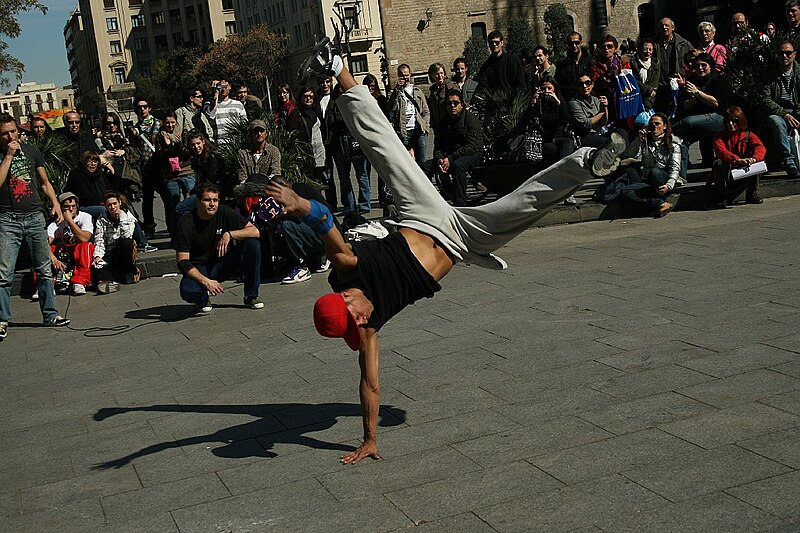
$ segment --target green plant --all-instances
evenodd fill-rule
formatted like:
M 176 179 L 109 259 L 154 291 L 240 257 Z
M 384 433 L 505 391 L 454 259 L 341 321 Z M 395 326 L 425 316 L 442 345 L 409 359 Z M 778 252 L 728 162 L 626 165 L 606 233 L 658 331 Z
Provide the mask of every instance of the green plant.
M 485 107 L 483 125 L 485 156 L 486 161 L 496 161 L 502 159 L 504 153 L 508 151 L 508 141 L 514 136 L 520 133 L 519 122 L 530 105 L 531 99 L 531 93 L 527 90 L 512 92 L 497 89 L 485 91 L 482 103 Z
M 765 80 L 769 80 L 774 73 L 779 46 L 785 39 L 781 36 L 768 42 L 763 41 L 754 30 L 749 29 L 749 37 L 741 40 L 734 50 L 729 49 L 723 72 L 727 78 L 733 93 L 742 98 L 752 105 L 758 105 L 762 99 Z
M 548 36 L 551 50 L 550 60 L 555 63 L 566 57 L 566 37 L 574 30 L 572 20 L 563 4 L 556 3 L 547 7 L 544 14 L 545 31 Z
M 300 183 L 307 183 L 320 189 L 324 186 L 312 178 L 313 156 L 310 146 L 306 143 L 297 140 L 297 133 L 287 131 L 277 124 L 272 111 L 264 109 L 260 118 L 270 126 L 270 132 L 267 138 L 267 142 L 275 146 L 281 152 L 281 166 L 283 174 L 289 181 Z M 219 146 L 217 152 L 225 162 L 226 168 L 233 173 L 238 165 L 238 151 L 248 145 L 250 135 L 249 120 L 239 119 L 228 126 L 224 133 L 230 141 Z
M 532 52 L 537 45 L 536 37 L 528 19 L 524 18 L 514 18 L 509 21 L 506 41 L 507 41 L 506 50 L 521 58 L 523 51 Z
M 45 170 L 57 196 L 63 191 L 72 168 L 72 161 L 74 145 L 60 135 L 51 133 L 40 139 L 30 135 L 27 142 L 37 147 L 43 155 L 45 163 Z
M 489 55 L 488 48 L 484 39 L 473 35 L 473 36 L 466 40 L 463 55 L 466 61 L 468 71 L 473 77 L 477 75 L 478 71 Z

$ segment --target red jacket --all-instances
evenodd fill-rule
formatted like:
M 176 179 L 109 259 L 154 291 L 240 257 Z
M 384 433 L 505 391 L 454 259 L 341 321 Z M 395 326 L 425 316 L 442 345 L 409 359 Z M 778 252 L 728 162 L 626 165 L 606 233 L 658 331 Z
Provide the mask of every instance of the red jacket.
M 717 134 L 713 139 L 713 148 L 716 157 L 729 164 L 733 164 L 739 159 L 750 158 L 754 158 L 758 161 L 763 161 L 766 153 L 766 150 L 761 140 L 752 132 L 743 131 L 730 135 L 724 131 Z

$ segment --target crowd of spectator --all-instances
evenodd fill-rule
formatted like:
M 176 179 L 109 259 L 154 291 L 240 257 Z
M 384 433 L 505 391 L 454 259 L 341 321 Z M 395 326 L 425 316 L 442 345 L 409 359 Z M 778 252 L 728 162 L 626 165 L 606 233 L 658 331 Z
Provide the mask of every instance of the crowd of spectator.
M 384 95 L 379 77 L 369 74 L 362 80 L 415 162 L 431 177 L 443 196 L 457 206 L 467 205 L 472 171 L 482 165 L 525 161 L 542 169 L 584 146 L 601 147 L 613 135 L 623 135 L 630 141 L 624 165 L 608 176 L 593 198 L 602 202 L 628 201 L 648 206 L 660 217 L 672 210 L 668 195 L 687 181 L 690 146 L 697 141 L 701 158 L 694 166 L 707 169 L 707 185 L 719 205 L 730 203 L 744 190 L 746 203 L 761 203 L 758 193 L 760 165 L 771 152 L 790 178 L 800 178 L 797 149 L 800 125 L 800 68 L 796 61 L 796 47 L 800 42 L 800 0 L 790 0 L 785 4 L 788 27 L 784 33 L 771 21 L 761 33 L 751 28 L 745 13 L 733 14 L 729 40 L 718 43 L 714 24 L 701 21 L 692 39 L 680 35 L 670 17 L 659 20 L 657 35 L 643 36 L 638 43 L 611 35 L 587 45 L 579 32 L 572 31 L 565 40 L 566 56 L 556 62 L 543 44 L 515 55 L 507 50 L 503 33 L 494 30 L 486 37 L 490 57 L 472 74 L 465 58 L 430 64 L 427 88 L 418 87 L 409 64 L 399 64 L 395 83 Z M 208 295 L 220 292 L 219 281 L 232 277 L 244 266 L 245 306 L 256 309 L 264 307 L 257 294 L 261 276 L 279 274 L 284 284 L 300 283 L 329 268 L 318 237 L 298 220 L 284 220 L 266 193 L 266 182 L 282 174 L 281 151 L 267 141 L 272 130 L 291 132 L 295 141 L 307 147 L 307 174 L 321 189 L 294 183 L 299 195 L 323 202 L 350 228 L 363 224 L 371 207 L 370 166 L 342 119 L 336 103 L 341 92 L 331 76 L 319 76 L 314 86 L 278 86 L 275 110 L 267 111 L 246 83 L 215 79 L 209 88 L 191 88 L 179 109 L 154 116 L 149 99 L 137 96 L 132 103 L 136 120 L 126 125 L 117 113 L 107 113 L 96 133 L 83 126 L 79 112 L 65 113 L 63 128 L 53 132 L 43 119 L 31 119 L 28 136 L 37 139 L 58 135 L 68 144 L 71 169 L 62 195 L 56 197 L 40 177 L 41 154 L 9 132 L 2 146 L 4 160 L 20 162 L 0 167 L 0 215 L 42 207 L 39 191 L 52 203 L 56 220 L 44 229 L 51 246 L 47 268 L 41 250 L 34 259 L 45 321 L 59 321 L 43 282 L 82 296 L 91 287 L 104 294 L 139 280 L 135 254 L 150 251 L 156 228 L 154 197 L 157 192 L 163 201 L 166 229 L 184 279 L 180 295 L 208 313 Z M 762 58 L 775 67 L 758 100 L 744 98 L 733 90 L 727 76 L 727 61 L 737 50 L 757 42 L 773 42 L 778 56 Z M 499 96 L 527 98 L 502 150 L 488 127 L 503 113 Z M 247 123 L 245 144 L 235 147 L 236 169 L 221 158 L 220 148 L 239 142 L 232 132 Z M 11 316 L 6 303 L 10 272 L 0 272 L 0 326 Z M 16 188 L 23 177 L 36 184 L 34 200 L 18 197 Z M 379 176 L 377 197 L 382 208 L 392 201 Z M 16 121 L 0 116 L 0 128 L 16 130 Z M 631 110 L 628 94 L 639 92 Z M 133 207 L 141 199 L 141 216 Z M 735 180 L 733 169 L 745 176 Z

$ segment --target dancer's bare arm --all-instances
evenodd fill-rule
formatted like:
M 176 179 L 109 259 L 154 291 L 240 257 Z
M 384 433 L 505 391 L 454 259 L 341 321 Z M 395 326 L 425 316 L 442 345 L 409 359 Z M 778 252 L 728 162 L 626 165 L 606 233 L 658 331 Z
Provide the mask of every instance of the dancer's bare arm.
M 340 459 L 343 464 L 356 464 L 367 456 L 380 461 L 381 458 L 377 450 L 377 427 L 380 404 L 379 361 L 379 349 L 378 332 L 373 328 L 361 328 L 361 347 L 359 351 L 359 363 L 361 371 L 360 390 L 360 398 L 362 413 L 364 435 L 362 444 L 354 451 L 344 455 Z
M 346 243 L 335 225 L 330 231 L 321 235 L 325 248 L 325 253 L 329 260 L 336 266 L 339 271 L 347 271 L 355 268 L 357 264 L 357 256 L 352 252 L 352 248 Z M 285 213 L 294 216 L 303 217 L 309 214 L 311 210 L 311 205 L 310 201 L 297 195 L 291 188 L 272 179 L 268 188 L 268 192 L 278 203 L 282 205 Z

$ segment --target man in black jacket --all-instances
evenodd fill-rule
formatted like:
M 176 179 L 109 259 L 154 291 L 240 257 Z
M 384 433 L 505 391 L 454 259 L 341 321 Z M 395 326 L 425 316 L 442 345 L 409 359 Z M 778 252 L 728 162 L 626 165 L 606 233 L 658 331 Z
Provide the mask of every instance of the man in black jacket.
M 566 40 L 567 48 L 567 57 L 557 63 L 555 77 L 560 87 L 563 98 L 567 102 L 579 95 L 581 87 L 579 87 L 578 80 L 582 75 L 587 73 L 591 59 L 590 55 L 587 49 L 582 46 L 582 35 L 577 32 L 573 32 L 568 35 Z
M 422 164 L 422 168 L 428 175 L 435 174 L 442 176 L 445 181 L 445 185 L 452 197 L 454 206 L 465 206 L 467 178 L 469 171 L 480 163 L 483 144 L 481 123 L 478 118 L 465 108 L 461 91 L 450 88 L 447 92 L 447 101 L 448 117 L 442 122 L 440 130 L 435 139 L 434 158 Z
M 502 33 L 496 30 L 488 35 L 487 40 L 491 54 L 482 65 L 478 73 L 477 80 L 478 85 L 476 93 L 481 93 L 487 90 L 503 90 L 507 92 L 514 92 L 523 90 L 526 86 L 525 76 L 521 63 L 517 57 L 504 51 L 505 43 Z

